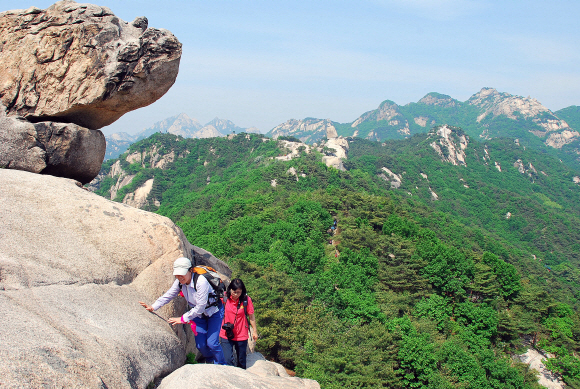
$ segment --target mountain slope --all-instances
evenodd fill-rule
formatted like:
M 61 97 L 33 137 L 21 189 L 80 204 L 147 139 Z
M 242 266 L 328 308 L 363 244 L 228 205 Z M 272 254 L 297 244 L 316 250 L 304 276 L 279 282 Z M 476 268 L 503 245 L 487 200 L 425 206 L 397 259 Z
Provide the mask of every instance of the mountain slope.
M 141 159 L 112 161 L 103 168 L 112 170 L 116 164 L 133 177 L 131 192 L 152 178 L 154 183 L 144 206 L 172 218 L 194 244 L 208 249 L 232 266 L 235 274 L 243 278 L 255 302 L 260 335 L 257 348 L 269 358 L 282 363 L 327 388 L 362 387 L 459 387 L 536 388 L 535 378 L 512 357 L 522 346 L 522 336 L 528 336 L 532 343 L 557 355 L 545 364 L 561 372 L 570 386 L 578 385 L 574 353 L 579 351 L 580 323 L 577 312 L 579 292 L 578 233 L 580 175 L 550 155 L 539 153 L 521 140 L 499 139 L 478 143 L 458 129 L 448 126 L 402 140 L 381 143 L 351 138 L 344 172 L 323 165 L 323 155 L 302 147 L 288 159 L 280 143 L 249 134 L 228 138 L 184 139 L 161 133 L 133 145 Z M 172 154 L 174 161 L 157 165 Z
M 569 125 L 571 127 L 575 129 L 580 129 L 580 106 L 571 106 L 557 111 L 553 114 L 566 121 Z

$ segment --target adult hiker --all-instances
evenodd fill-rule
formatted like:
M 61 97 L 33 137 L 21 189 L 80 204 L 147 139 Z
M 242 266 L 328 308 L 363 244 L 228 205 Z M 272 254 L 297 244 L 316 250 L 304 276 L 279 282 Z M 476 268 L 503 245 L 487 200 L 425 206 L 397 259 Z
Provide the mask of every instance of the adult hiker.
M 181 292 L 191 308 L 180 317 L 169 318 L 168 322 L 173 326 L 190 322 L 194 322 L 196 331 L 195 338 L 197 348 L 205 358 L 207 363 L 226 364 L 219 340 L 219 333 L 223 315 L 223 305 L 220 299 L 216 297 L 210 284 L 206 278 L 202 276 L 196 278 L 196 282 L 194 282 L 192 262 L 188 258 L 182 257 L 175 260 L 173 267 L 173 274 L 176 279 L 170 289 L 150 306 L 143 302 L 138 302 L 148 311 L 152 312 L 167 304 Z
M 246 354 L 249 336 L 248 337 L 249 324 L 251 324 L 252 331 L 252 336 L 255 341 L 258 338 L 253 304 L 251 299 L 246 293 L 246 287 L 241 279 L 235 278 L 229 285 L 226 290 L 225 313 L 222 328 L 220 332 L 220 341 L 226 361 L 229 365 L 240 367 L 246 370 Z M 233 351 L 235 350 L 237 358 L 234 361 Z

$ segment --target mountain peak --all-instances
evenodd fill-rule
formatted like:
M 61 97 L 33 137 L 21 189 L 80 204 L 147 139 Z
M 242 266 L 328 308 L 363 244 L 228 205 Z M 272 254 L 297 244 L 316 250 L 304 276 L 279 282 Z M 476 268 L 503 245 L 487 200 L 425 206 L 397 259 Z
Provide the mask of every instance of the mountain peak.
M 459 102 L 447 95 L 441 94 L 435 92 L 431 92 L 424 96 L 418 103 L 423 104 L 448 108 L 449 107 L 453 107 L 457 106 Z
M 205 127 L 211 126 L 218 130 L 221 134 L 226 135 L 229 133 L 234 132 L 239 132 L 243 130 L 235 125 L 232 121 L 228 120 L 221 119 L 216 116 L 213 120 L 206 124 Z
M 180 113 L 176 118 L 180 120 L 193 120 L 185 113 Z
M 519 118 L 530 119 L 539 126 L 538 131 L 530 131 L 539 137 L 547 136 L 549 132 L 570 130 L 569 126 L 565 121 L 558 118 L 547 108 L 534 98 L 518 96 L 503 92 L 499 92 L 493 88 L 482 88 L 481 91 L 473 95 L 466 103 L 480 108 L 482 112 L 477 118 L 477 122 L 479 123 L 491 114 L 493 118 L 502 115 L 514 120 L 518 120 Z M 567 138 L 566 143 L 577 138 L 577 133 Z M 559 144 L 562 142 L 557 142 L 554 144 Z
M 356 127 L 362 123 L 368 121 L 375 121 L 377 122 L 383 120 L 390 121 L 397 116 L 401 116 L 400 108 L 396 103 L 390 100 L 384 100 L 379 106 L 376 110 L 369 111 L 360 116 L 356 121 L 352 123 L 351 127 Z

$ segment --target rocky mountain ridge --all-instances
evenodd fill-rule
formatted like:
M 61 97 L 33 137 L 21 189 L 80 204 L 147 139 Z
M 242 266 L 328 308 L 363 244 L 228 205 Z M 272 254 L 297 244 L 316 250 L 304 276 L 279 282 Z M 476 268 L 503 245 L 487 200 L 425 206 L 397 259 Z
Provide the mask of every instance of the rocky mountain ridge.
M 323 138 L 327 127 L 332 126 L 340 136 L 349 136 L 378 141 L 390 139 L 402 139 L 417 133 L 427 132 L 431 127 L 438 125 L 448 125 L 460 127 L 470 136 L 479 138 L 488 139 L 504 136 L 513 137 L 524 137 L 532 135 L 540 140 L 547 146 L 558 149 L 568 145 L 580 148 L 580 133 L 566 122 L 535 99 L 502 93 L 492 88 L 483 88 L 466 101 L 462 102 L 440 93 L 429 93 L 417 102 L 401 106 L 389 100 L 384 101 L 377 109 L 365 113 L 351 123 L 341 123 L 319 119 L 309 118 L 302 120 L 291 120 L 269 131 L 266 135 L 276 138 L 282 136 L 293 136 L 307 143 L 313 143 Z
M 149 210 L 160 206 L 160 199 L 154 194 L 155 177 L 141 179 L 136 187 L 129 192 L 123 191 L 122 198 L 118 198 L 119 191 L 132 184 L 137 175 L 142 171 L 159 169 L 160 170 L 172 169 L 175 161 L 189 157 L 189 149 L 180 144 L 185 138 L 177 136 L 169 142 L 160 139 L 159 142 L 152 140 L 150 145 L 130 150 L 121 155 L 108 166 L 105 165 L 99 174 L 87 187 L 89 191 L 97 191 L 106 197 L 134 207 Z M 262 137 L 261 142 L 273 142 L 280 151 L 278 156 L 269 157 L 273 160 L 286 161 L 301 157 L 302 152 L 309 154 L 314 150 L 322 154 L 322 162 L 328 166 L 340 170 L 345 170 L 343 162 L 347 160 L 349 144 L 345 138 L 339 136 L 329 127 L 327 134 L 328 138 L 313 146 L 300 142 L 281 140 L 274 141 L 268 138 Z M 251 140 L 254 135 L 250 134 L 230 134 L 222 141 L 232 146 L 239 142 L 240 138 Z M 220 157 L 219 150 L 211 146 L 208 153 L 203 162 L 204 167 L 215 163 Z M 207 184 L 211 183 L 211 174 L 207 174 Z M 100 190 L 105 186 L 109 189 L 104 193 Z M 162 136 L 167 137 L 167 134 L 158 134 Z M 294 171 L 296 179 L 300 179 Z
M 133 135 L 124 132 L 114 133 L 105 137 L 107 145 L 105 156 L 105 160 L 116 158 L 122 154 L 131 144 L 148 137 L 156 133 L 167 133 L 181 136 L 185 138 L 201 138 L 222 137 L 234 133 L 261 133 L 256 127 L 244 128 L 236 126 L 232 121 L 221 119 L 217 117 L 204 125 L 195 119 L 190 118 L 186 113 L 181 114 L 168 118 L 154 124 L 153 126 Z
M 337 136 L 335 127 L 330 119 L 322 119 L 306 118 L 305 120 L 299 120 L 291 119 L 275 127 L 268 132 L 268 136 L 276 139 L 281 136 L 293 136 L 299 138 L 302 142 L 311 144 L 319 141 L 327 137 L 329 133 L 333 136 Z
M 437 154 L 442 162 L 457 166 L 467 167 L 467 153 L 475 154 L 479 163 L 488 166 L 492 166 L 500 173 L 506 173 L 506 169 L 512 168 L 521 174 L 528 177 L 532 183 L 538 179 L 540 174 L 546 177 L 549 175 L 543 171 L 538 171 L 534 166 L 532 160 L 522 155 L 517 158 L 514 158 L 507 163 L 498 159 L 499 155 L 494 152 L 490 152 L 488 145 L 478 145 L 474 150 L 470 145 L 470 139 L 461 128 L 444 125 L 432 128 L 426 136 L 426 142 Z M 389 165 L 385 166 L 381 166 L 377 176 L 390 183 L 392 189 L 409 189 L 408 176 L 404 179 L 404 172 L 395 173 L 401 169 L 394 165 Z M 439 200 L 439 197 L 430 186 L 428 188 L 433 200 Z M 514 142 L 515 146 L 525 152 L 527 147 L 520 145 L 518 138 Z M 428 175 L 420 171 L 419 175 L 421 180 L 429 181 Z M 580 182 L 577 176 L 572 176 L 571 181 L 576 184 Z M 469 184 L 461 179 L 463 188 L 470 189 Z M 502 163 L 504 167 L 502 171 Z

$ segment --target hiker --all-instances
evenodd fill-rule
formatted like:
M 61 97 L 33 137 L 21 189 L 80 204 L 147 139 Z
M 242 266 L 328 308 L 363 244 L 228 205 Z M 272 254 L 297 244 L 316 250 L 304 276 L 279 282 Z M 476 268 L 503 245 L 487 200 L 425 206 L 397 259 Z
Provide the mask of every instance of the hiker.
M 167 304 L 181 292 L 185 298 L 191 309 L 179 317 L 174 317 L 167 320 L 171 325 L 183 324 L 191 322 L 195 325 L 194 331 L 196 346 L 208 363 L 225 365 L 226 363 L 219 341 L 219 332 L 223 315 L 223 305 L 221 300 L 216 297 L 208 280 L 204 276 L 197 277 L 196 285 L 193 281 L 193 269 L 191 261 L 187 258 L 183 257 L 176 259 L 173 266 L 173 274 L 176 279 L 170 289 L 150 306 L 143 302 L 138 302 L 148 311 L 152 312 Z
M 258 338 L 253 304 L 251 299 L 246 293 L 246 287 L 241 279 L 235 278 L 229 285 L 226 290 L 225 313 L 222 328 L 220 332 L 220 341 L 226 361 L 229 365 L 246 369 L 246 354 L 248 342 L 248 332 L 250 323 L 252 329 L 251 333 L 254 340 Z M 237 356 L 236 361 L 234 361 L 233 352 L 234 348 Z

